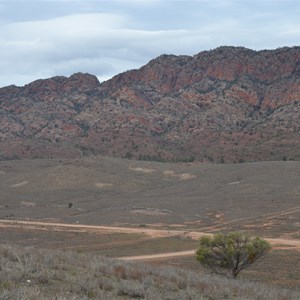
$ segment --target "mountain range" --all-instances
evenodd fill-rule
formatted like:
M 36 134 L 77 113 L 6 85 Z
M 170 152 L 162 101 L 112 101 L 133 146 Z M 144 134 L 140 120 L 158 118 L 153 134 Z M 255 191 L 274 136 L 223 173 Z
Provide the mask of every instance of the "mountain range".
M 138 159 L 165 161 L 191 161 L 216 162 L 225 163 L 270 160 L 300 160 L 300 47 L 287 47 L 270 50 L 255 51 L 247 48 L 225 46 L 191 56 L 160 55 L 138 70 L 131 70 L 120 74 L 107 81 L 100 83 L 95 75 L 76 73 L 69 77 L 60 76 L 37 80 L 22 87 L 12 85 L 0 89 L 0 159 L 46 158 L 51 157 L 79 157 L 83 155 L 105 155 Z

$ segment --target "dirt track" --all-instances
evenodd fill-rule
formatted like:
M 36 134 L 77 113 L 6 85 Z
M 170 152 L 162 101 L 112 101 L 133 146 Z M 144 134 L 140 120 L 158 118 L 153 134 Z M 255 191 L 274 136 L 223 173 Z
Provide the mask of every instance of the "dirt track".
M 195 250 L 187 250 L 185 251 L 179 251 L 175 252 L 161 253 L 149 255 L 128 256 L 124 257 L 120 257 L 117 259 L 120 259 L 130 261 L 136 261 L 140 260 L 143 261 L 156 259 L 160 259 L 173 257 L 186 256 L 194 255 L 195 254 Z
M 210 233 L 192 231 L 170 230 L 159 229 L 143 228 L 114 227 L 106 226 L 87 225 L 77 224 L 56 223 L 35 221 L 10 220 L 0 220 L 0 227 L 5 228 L 18 228 L 38 230 L 55 230 L 57 231 L 74 230 L 82 232 L 92 232 L 101 234 L 110 233 L 141 233 L 146 234 L 152 238 L 161 237 L 167 237 L 179 235 L 188 236 L 196 240 L 200 237 Z M 120 259 L 129 260 L 144 260 L 161 259 L 171 257 L 194 255 L 195 250 L 187 250 L 185 251 L 169 252 L 150 255 L 144 255 L 123 257 L 119 257 Z M 294 250 L 300 251 L 300 240 L 293 239 L 273 238 L 266 238 L 273 246 L 275 248 L 293 249 Z
M 0 227 L 20 227 L 30 229 L 39 229 L 48 230 L 53 229 L 58 231 L 70 229 L 76 229 L 83 232 L 87 231 L 103 233 L 141 233 L 146 234 L 154 238 L 157 237 L 165 237 L 177 235 L 185 235 L 189 236 L 194 239 L 197 239 L 207 233 L 203 233 L 191 231 L 171 230 L 156 229 L 146 228 L 138 228 L 122 227 L 106 226 L 88 225 L 78 224 L 56 223 L 45 222 L 33 221 L 9 220 L 0 220 Z
M 210 230 L 208 231 L 213 232 L 219 230 L 221 229 L 219 228 L 224 228 L 224 226 L 240 222 L 244 223 L 242 224 L 244 225 L 249 224 L 259 218 L 263 218 L 265 220 L 263 221 L 270 220 L 271 220 L 281 216 L 289 215 L 300 211 L 300 206 L 295 207 L 272 213 L 264 214 L 259 216 L 251 217 L 247 217 L 235 219 L 229 221 L 223 222 L 220 224 L 203 228 L 205 230 Z

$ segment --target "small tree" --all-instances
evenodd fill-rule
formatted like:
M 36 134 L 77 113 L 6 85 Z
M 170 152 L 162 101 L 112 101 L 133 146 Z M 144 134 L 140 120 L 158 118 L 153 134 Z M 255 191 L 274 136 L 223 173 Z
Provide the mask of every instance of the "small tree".
M 213 272 L 227 276 L 231 274 L 232 278 L 236 278 L 241 271 L 259 259 L 271 249 L 270 243 L 258 237 L 252 237 L 246 234 L 239 232 L 234 232 L 226 235 L 222 234 L 217 234 L 213 236 L 203 236 L 200 240 L 200 246 L 196 253 L 196 257 L 199 262 L 206 267 L 210 268 Z

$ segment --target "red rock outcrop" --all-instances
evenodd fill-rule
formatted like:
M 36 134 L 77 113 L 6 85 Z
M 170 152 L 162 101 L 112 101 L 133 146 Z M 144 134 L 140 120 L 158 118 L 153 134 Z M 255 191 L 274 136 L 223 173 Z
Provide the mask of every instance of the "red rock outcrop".
M 102 154 L 141 159 L 170 160 L 178 160 L 189 161 L 195 159 L 203 161 L 222 162 L 236 162 L 260 160 L 300 159 L 300 47 L 284 48 L 273 50 L 255 51 L 240 47 L 222 47 L 209 51 L 205 51 L 193 56 L 162 55 L 141 68 L 120 74 L 101 84 L 94 75 L 77 73 L 69 77 L 59 76 L 44 80 L 38 80 L 23 87 L 10 86 L 0 89 L 0 159 L 34 157 L 69 156 L 73 157 L 91 154 Z

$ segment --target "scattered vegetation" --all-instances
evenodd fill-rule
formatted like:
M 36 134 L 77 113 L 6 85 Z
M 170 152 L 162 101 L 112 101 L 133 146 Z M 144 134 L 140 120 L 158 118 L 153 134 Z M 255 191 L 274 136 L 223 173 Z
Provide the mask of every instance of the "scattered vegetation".
M 158 267 L 109 259 L 95 255 L 70 252 L 50 251 L 31 248 L 21 248 L 6 245 L 0 247 L 0 299 L 24 299 L 28 300 L 47 299 L 133 299 L 178 299 L 182 300 L 187 299 L 253 299 L 294 300 L 299 299 L 299 293 L 289 290 L 279 289 L 247 281 L 237 280 L 188 271 L 167 267 Z
M 217 234 L 213 236 L 203 236 L 200 240 L 200 246 L 196 253 L 197 260 L 203 265 L 209 268 L 215 273 L 227 276 L 230 275 L 235 279 L 241 271 L 255 262 L 267 253 L 271 248 L 270 244 L 266 241 L 258 237 L 252 237 L 244 233 L 238 232 L 232 232 L 234 233 L 222 234 Z

